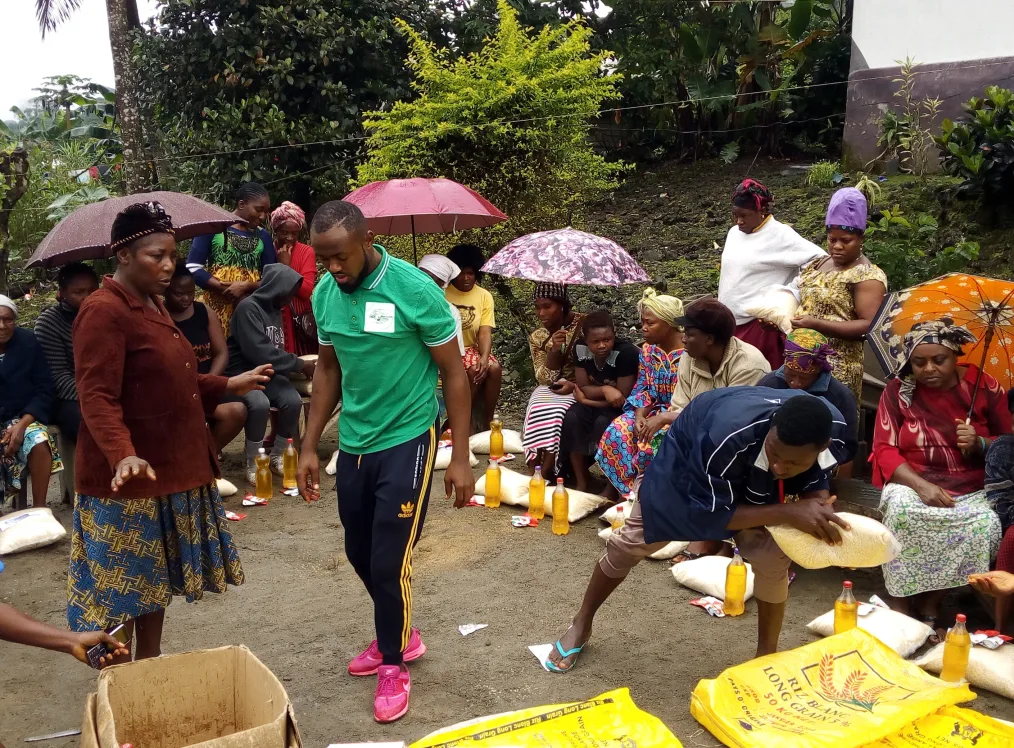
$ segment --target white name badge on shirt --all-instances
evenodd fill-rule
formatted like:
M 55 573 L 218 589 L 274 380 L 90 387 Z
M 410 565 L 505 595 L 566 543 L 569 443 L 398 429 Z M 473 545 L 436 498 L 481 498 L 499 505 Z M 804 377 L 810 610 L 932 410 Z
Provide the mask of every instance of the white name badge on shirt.
M 371 302 L 367 302 L 364 327 L 364 332 L 381 333 L 395 333 L 395 305 L 390 303 Z

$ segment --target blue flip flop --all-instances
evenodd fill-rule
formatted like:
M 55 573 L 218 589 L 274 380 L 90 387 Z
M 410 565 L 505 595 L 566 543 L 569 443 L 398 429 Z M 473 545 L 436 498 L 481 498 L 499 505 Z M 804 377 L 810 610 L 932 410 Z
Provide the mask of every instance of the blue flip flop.
M 587 643 L 566 651 L 562 647 L 560 640 L 558 640 L 554 643 L 558 653 L 565 659 L 572 656 L 580 654 Z M 548 658 L 544 664 L 550 671 L 560 674 L 564 674 L 570 671 L 576 664 L 577 660 L 572 661 L 571 665 L 564 669 L 560 668 Z

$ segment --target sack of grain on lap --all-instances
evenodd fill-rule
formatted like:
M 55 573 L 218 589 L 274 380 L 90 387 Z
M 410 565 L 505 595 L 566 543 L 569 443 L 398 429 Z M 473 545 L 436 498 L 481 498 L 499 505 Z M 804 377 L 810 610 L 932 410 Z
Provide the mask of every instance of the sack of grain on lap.
M 859 515 L 844 512 L 837 515 L 851 527 L 848 531 L 834 524 L 842 539 L 841 545 L 831 545 L 807 533 L 785 525 L 771 526 L 766 528 L 784 553 L 794 562 L 806 569 L 818 569 L 833 566 L 848 568 L 865 568 L 879 566 L 894 560 L 901 551 L 901 544 L 885 526 L 876 520 Z
M 760 292 L 744 310 L 746 314 L 752 316 L 761 321 L 773 325 L 787 335 L 792 332 L 791 321 L 797 311 L 799 304 L 798 298 L 791 288 L 784 286 L 772 286 Z

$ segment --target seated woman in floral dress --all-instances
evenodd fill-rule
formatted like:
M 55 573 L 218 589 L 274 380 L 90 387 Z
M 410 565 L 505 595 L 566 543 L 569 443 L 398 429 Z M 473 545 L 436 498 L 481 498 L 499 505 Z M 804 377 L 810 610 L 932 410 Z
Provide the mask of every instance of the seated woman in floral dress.
M 1001 523 L 984 492 L 985 455 L 995 437 L 1011 433 L 1011 415 L 1007 408 L 1005 394 L 996 379 L 970 365 L 957 364 L 963 346 L 976 342 L 970 332 L 947 319 L 916 324 L 904 339 L 906 361 L 897 378 L 890 381 L 880 399 L 872 454 L 874 484 L 884 489 L 880 504 L 884 523 L 902 544 L 902 554 L 883 567 L 887 591 L 895 599 L 894 608 L 921 617 L 928 622 L 935 622 L 947 590 L 967 585 L 969 574 L 988 572 L 1001 540 Z M 978 393 L 971 403 L 978 378 Z
M 613 488 L 625 499 L 632 497 L 636 478 L 641 475 L 654 456 L 653 437 L 668 430 L 669 424 L 663 416 L 669 405 L 678 380 L 677 373 L 679 359 L 683 352 L 683 333 L 675 321 L 683 315 L 683 304 L 677 297 L 657 294 L 649 287 L 638 304 L 644 341 L 640 355 L 638 379 L 625 405 L 625 412 L 612 421 L 599 443 L 596 461 Z

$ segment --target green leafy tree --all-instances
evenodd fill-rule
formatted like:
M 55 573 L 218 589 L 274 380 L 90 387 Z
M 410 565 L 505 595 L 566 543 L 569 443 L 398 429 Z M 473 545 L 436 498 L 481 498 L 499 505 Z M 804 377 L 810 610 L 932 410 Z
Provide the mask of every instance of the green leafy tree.
M 424 29 L 432 28 L 436 20 L 427 0 L 259 0 L 165 0 L 156 23 L 137 44 L 135 58 L 142 72 L 145 99 L 159 125 L 171 183 L 224 201 L 240 182 L 250 180 L 276 183 L 271 188 L 304 204 L 341 193 L 360 150 L 362 110 L 387 108 L 410 93 L 408 72 L 403 64 L 408 44 L 395 31 L 393 17 L 400 14 Z M 221 154 L 213 157 L 190 158 L 205 153 Z
M 591 51 L 591 29 L 580 21 L 547 26 L 535 34 L 521 27 L 516 10 L 504 0 L 498 3 L 499 22 L 496 31 L 480 51 L 455 59 L 431 45 L 405 21 L 398 21 L 412 48 L 408 64 L 415 77 L 416 99 L 398 102 L 388 111 L 372 111 L 367 116 L 369 158 L 358 172 L 358 183 L 409 177 L 446 177 L 470 186 L 503 210 L 512 219 L 486 236 L 485 243 L 496 246 L 504 236 L 561 227 L 590 200 L 615 186 L 622 164 L 610 163 L 594 152 L 587 138 L 587 123 L 608 102 L 617 98 L 616 77 L 601 74 L 608 53 Z

